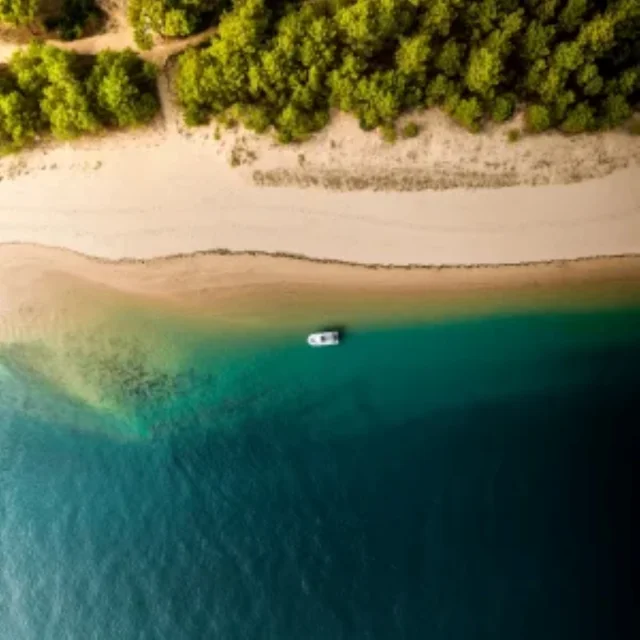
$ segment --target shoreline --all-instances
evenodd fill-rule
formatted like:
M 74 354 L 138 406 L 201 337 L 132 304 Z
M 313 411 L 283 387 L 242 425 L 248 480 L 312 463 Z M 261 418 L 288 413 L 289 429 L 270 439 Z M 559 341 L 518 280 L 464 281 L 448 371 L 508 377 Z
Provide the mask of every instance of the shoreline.
M 87 405 L 101 410 L 115 407 L 122 389 L 117 377 L 136 370 L 151 384 L 161 384 L 185 366 L 185 354 L 195 353 L 203 343 L 221 355 L 262 345 L 268 349 L 272 340 L 297 340 L 322 327 L 340 327 L 351 333 L 393 327 L 465 321 L 499 315 L 578 314 L 600 311 L 640 310 L 640 256 L 598 258 L 506 267 L 376 268 L 261 255 L 204 254 L 139 261 L 105 261 L 65 250 L 24 245 L 0 246 L 0 372 L 27 371 Z M 571 319 L 558 330 L 571 332 Z
M 420 271 L 433 272 L 448 271 L 521 269 L 541 267 L 559 267 L 580 263 L 604 263 L 611 261 L 640 260 L 640 252 L 615 254 L 590 255 L 572 258 L 555 258 L 539 260 L 497 263 L 461 263 L 443 264 L 413 263 L 409 264 L 352 262 L 347 260 L 314 257 L 299 253 L 273 252 L 257 250 L 235 250 L 220 248 L 206 249 L 198 251 L 158 255 L 146 258 L 142 257 L 122 257 L 112 258 L 89 254 L 71 248 L 53 245 L 17 241 L 0 243 L 0 253 L 4 247 L 50 252 L 59 252 L 72 255 L 100 265 L 142 265 L 177 262 L 194 258 L 220 257 L 243 258 L 262 258 L 351 268 L 369 271 L 388 271 L 393 272 Z
M 145 260 L 103 260 L 64 249 L 24 245 L 0 245 L 0 323 L 7 327 L 29 326 L 31 318 L 60 315 L 66 318 L 95 316 L 99 320 L 102 308 L 125 306 L 151 309 L 159 305 L 171 314 L 209 321 L 215 317 L 226 323 L 247 320 L 259 324 L 286 323 L 317 314 L 332 322 L 340 322 L 350 315 L 392 318 L 425 317 L 500 309 L 572 307 L 640 302 L 640 256 L 603 257 L 513 265 L 423 267 L 391 267 L 349 264 L 252 253 L 210 252 Z

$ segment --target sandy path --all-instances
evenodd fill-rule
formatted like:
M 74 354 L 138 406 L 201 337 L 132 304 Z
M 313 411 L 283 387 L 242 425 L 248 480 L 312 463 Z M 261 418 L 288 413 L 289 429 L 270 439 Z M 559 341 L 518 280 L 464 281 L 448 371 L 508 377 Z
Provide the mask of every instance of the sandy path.
M 118 30 L 70 42 L 66 42 L 48 39 L 47 44 L 66 50 L 86 55 L 94 55 L 103 50 L 111 50 L 116 51 L 128 48 L 137 50 L 133 37 L 132 29 L 126 25 Z M 139 51 L 141 57 L 162 67 L 169 57 L 178 53 L 190 46 L 196 45 L 210 37 L 215 31 L 214 26 L 206 31 L 184 39 L 166 41 L 156 46 L 150 51 Z M 25 45 L 11 43 L 0 43 L 0 63 L 6 63 L 14 52 Z
M 94 55 L 103 50 L 122 50 L 128 48 L 138 50 L 133 37 L 133 31 L 126 18 L 126 0 L 98 0 L 107 15 L 106 32 L 98 35 L 69 42 L 53 40 L 47 40 L 48 44 L 70 51 L 85 55 Z M 176 39 L 165 39 L 161 41 L 150 51 L 138 51 L 142 57 L 162 67 L 170 56 L 179 53 L 189 46 L 196 45 L 210 37 L 216 30 L 215 26 L 202 32 L 186 38 Z M 16 50 L 26 45 L 0 41 L 0 64 L 6 63 Z

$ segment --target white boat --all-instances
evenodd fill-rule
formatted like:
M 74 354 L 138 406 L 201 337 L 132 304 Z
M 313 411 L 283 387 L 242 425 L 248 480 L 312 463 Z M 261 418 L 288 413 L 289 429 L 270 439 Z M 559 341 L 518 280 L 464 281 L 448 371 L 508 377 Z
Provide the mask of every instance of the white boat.
M 340 344 L 340 335 L 338 331 L 327 331 L 323 332 L 319 332 L 308 335 L 307 342 L 309 346 L 316 347 L 336 346 Z

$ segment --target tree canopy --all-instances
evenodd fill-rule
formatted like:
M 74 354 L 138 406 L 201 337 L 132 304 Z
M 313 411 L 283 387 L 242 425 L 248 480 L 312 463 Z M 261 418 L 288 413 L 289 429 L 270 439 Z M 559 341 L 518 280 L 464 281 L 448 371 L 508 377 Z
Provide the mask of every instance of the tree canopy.
M 12 57 L 7 67 L 0 69 L 0 151 L 4 152 L 16 150 L 49 132 L 58 139 L 70 139 L 85 133 L 92 133 L 109 126 L 134 126 L 146 123 L 154 116 L 159 107 L 155 87 L 155 68 L 142 60 L 130 50 L 119 52 L 104 52 L 89 61 L 54 47 L 33 43 L 26 49 L 17 51 Z
M 364 129 L 391 126 L 405 110 L 438 105 L 469 130 L 478 131 L 486 120 L 504 121 L 512 115 L 518 103 L 527 105 L 527 122 L 534 132 L 553 127 L 572 133 L 616 126 L 628 118 L 640 98 L 640 1 L 634 0 L 310 0 L 287 3 L 265 0 L 234 0 L 230 9 L 221 16 L 218 31 L 207 46 L 186 51 L 180 59 L 176 87 L 188 123 L 203 123 L 212 117 L 238 119 L 257 132 L 273 127 L 282 141 L 300 140 L 327 124 L 331 107 L 355 114 Z
M 204 20 L 208 15 L 211 19 L 229 3 L 225 0 L 129 0 L 127 8 L 128 18 L 134 29 L 135 40 L 140 48 L 149 48 L 152 43 L 154 33 L 170 37 L 177 37 L 190 35 L 204 25 Z
M 5 22 L 10 24 L 19 25 L 28 24 L 34 21 L 40 5 L 40 0 L 0 0 L 0 22 Z

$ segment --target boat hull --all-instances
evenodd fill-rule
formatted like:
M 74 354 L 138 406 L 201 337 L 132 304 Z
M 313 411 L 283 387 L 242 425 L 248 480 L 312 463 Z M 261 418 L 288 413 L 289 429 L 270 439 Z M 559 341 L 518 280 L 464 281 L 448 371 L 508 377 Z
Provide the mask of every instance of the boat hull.
M 338 346 L 340 343 L 340 337 L 338 332 L 334 331 L 330 331 L 326 332 L 320 332 L 309 335 L 307 339 L 307 344 L 312 347 L 323 347 Z

